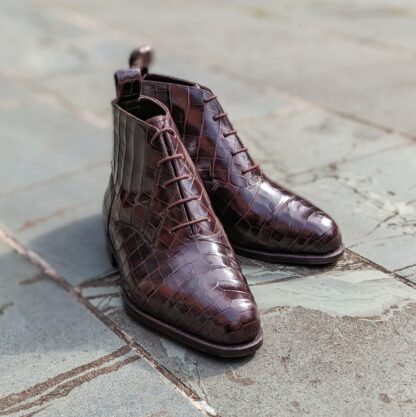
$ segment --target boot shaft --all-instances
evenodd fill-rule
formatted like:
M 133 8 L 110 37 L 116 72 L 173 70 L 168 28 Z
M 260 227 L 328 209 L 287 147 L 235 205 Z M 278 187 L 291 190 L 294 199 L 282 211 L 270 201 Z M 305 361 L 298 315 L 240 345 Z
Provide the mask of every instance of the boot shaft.
M 222 183 L 230 182 L 239 187 L 249 186 L 258 181 L 261 171 L 252 159 L 240 139 L 223 108 L 210 89 L 195 83 L 171 77 L 154 74 L 147 74 L 142 79 L 141 90 L 143 95 L 155 98 L 169 108 L 182 139 L 203 180 L 217 179 Z
M 121 222 L 133 226 L 151 241 L 167 245 L 178 239 L 187 239 L 202 235 L 209 236 L 223 232 L 222 227 L 216 218 L 197 172 L 181 140 L 167 108 L 153 98 L 140 97 L 140 75 L 130 71 L 117 76 L 116 81 L 118 98 L 113 101 L 114 137 L 112 172 L 104 204 L 104 214 L 108 222 Z

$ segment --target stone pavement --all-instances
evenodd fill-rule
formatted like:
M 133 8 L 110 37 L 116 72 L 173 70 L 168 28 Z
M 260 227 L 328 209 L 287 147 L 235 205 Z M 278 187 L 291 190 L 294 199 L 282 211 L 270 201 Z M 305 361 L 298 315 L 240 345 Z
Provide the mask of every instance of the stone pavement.
M 413 114 L 416 97 L 416 4 L 411 0 L 269 0 L 153 1 L 2 0 L 0 10 L 1 37 L 0 81 L 0 416 L 126 416 L 145 417 L 204 416 L 242 417 L 337 416 L 412 417 L 416 415 L 416 119 Z M 133 322 L 123 313 L 117 279 L 106 257 L 100 215 L 101 201 L 110 170 L 112 72 L 123 66 L 132 47 L 151 42 L 157 50 L 156 70 L 208 84 L 219 96 L 254 157 L 271 176 L 330 212 L 341 226 L 348 249 L 343 259 L 333 266 L 322 268 L 288 267 L 239 258 L 261 310 L 266 343 L 254 357 L 237 360 L 219 360 L 190 350 Z

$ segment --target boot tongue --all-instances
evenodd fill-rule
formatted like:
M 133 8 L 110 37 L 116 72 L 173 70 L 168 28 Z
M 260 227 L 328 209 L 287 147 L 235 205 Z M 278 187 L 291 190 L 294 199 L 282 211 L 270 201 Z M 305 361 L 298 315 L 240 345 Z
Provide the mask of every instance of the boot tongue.
M 167 117 L 164 115 L 157 115 L 146 120 L 147 123 L 157 128 L 157 129 L 161 129 L 168 126 L 168 124 Z

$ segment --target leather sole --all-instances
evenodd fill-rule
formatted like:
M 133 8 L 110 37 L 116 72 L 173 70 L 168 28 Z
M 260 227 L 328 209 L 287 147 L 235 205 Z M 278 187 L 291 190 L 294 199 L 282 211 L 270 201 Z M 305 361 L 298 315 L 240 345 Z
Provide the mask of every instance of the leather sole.
M 245 344 L 229 345 L 218 344 L 208 341 L 186 332 L 184 330 L 177 328 L 158 319 L 139 309 L 123 289 L 122 296 L 126 313 L 135 320 L 164 334 L 172 338 L 193 348 L 212 355 L 227 358 L 237 358 L 251 355 L 260 348 L 263 342 L 263 336 L 261 328 L 255 339 Z M 111 243 L 107 240 L 107 251 L 113 266 L 118 266 L 117 261 L 117 257 L 114 253 Z
M 249 248 L 246 248 L 233 244 L 232 245 L 237 254 L 246 257 L 273 263 L 299 264 L 300 265 L 323 265 L 335 262 L 335 261 L 341 257 L 344 251 L 344 246 L 342 245 L 336 250 L 322 255 L 310 254 L 292 254 L 273 252 L 262 251 Z
M 233 345 L 225 345 L 213 343 L 193 335 L 159 320 L 139 309 L 130 299 L 127 294 L 123 291 L 123 300 L 127 314 L 137 321 L 155 329 L 164 334 L 172 338 L 193 348 L 209 354 L 226 358 L 235 358 L 247 356 L 252 354 L 263 344 L 263 336 L 261 330 L 254 340 L 245 344 Z

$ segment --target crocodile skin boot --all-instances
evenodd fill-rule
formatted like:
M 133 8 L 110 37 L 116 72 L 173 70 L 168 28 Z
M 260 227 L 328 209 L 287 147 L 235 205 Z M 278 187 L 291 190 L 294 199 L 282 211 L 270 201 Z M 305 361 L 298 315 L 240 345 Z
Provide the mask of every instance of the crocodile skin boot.
M 343 254 L 343 246 L 340 231 L 332 218 L 311 203 L 270 180 L 252 160 L 215 95 L 207 88 L 195 83 L 168 76 L 148 73 L 148 66 L 151 60 L 151 49 L 147 47 L 135 49 L 130 57 L 130 66 L 140 69 L 142 76 L 142 95 L 153 97 L 164 103 L 170 111 L 185 145 L 199 172 L 212 204 L 236 252 L 245 256 L 267 261 L 306 264 L 326 264 L 334 261 Z
M 118 97 L 113 103 L 114 127 L 114 150 L 110 180 L 104 201 L 104 218 L 113 262 L 120 268 L 122 291 L 126 309 L 133 318 L 199 350 L 222 357 L 238 357 L 251 354 L 262 345 L 262 333 L 255 302 L 221 224 L 215 215 L 198 173 L 182 142 L 166 107 L 156 100 L 139 96 L 140 82 L 137 71 L 129 70 L 116 73 Z

